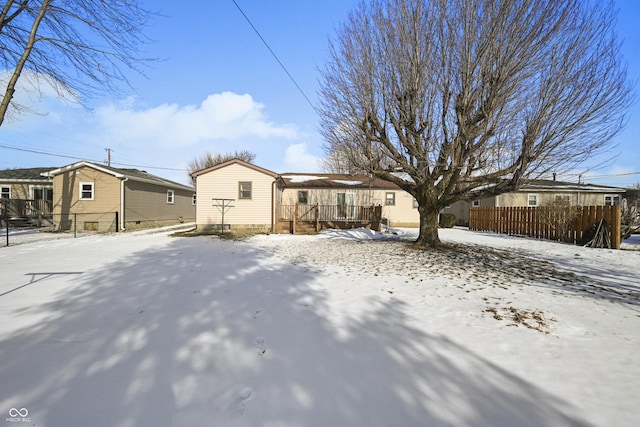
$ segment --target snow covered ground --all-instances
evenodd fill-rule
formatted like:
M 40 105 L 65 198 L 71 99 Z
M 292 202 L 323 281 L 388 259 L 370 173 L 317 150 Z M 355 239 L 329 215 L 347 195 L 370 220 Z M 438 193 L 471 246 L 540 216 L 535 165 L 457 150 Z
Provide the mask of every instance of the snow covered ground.
M 394 237 L 363 230 L 327 232 L 317 236 L 259 235 L 241 242 L 210 237 L 176 238 L 165 233 L 132 233 L 30 242 L 0 249 L 0 424 L 4 415 L 7 425 L 66 426 L 637 426 L 640 414 L 640 251 L 603 250 L 455 229 L 440 230 L 450 248 L 439 252 L 417 249 L 408 244 L 415 235 L 410 229 Z M 640 247 L 632 238 L 627 247 Z

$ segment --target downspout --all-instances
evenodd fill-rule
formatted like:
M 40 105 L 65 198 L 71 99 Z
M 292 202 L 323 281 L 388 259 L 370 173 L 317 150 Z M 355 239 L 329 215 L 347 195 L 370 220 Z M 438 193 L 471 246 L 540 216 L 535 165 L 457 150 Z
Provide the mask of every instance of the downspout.
M 125 228 L 125 213 L 124 215 L 125 209 L 125 188 L 124 183 L 129 179 L 125 177 L 121 181 L 121 191 L 120 212 L 120 216 L 121 228 L 120 226 L 121 231 L 126 231 Z
M 275 199 L 276 193 L 275 188 L 277 180 L 275 178 L 272 184 L 272 189 L 271 187 L 272 195 L 271 200 L 272 204 L 271 209 L 271 233 L 274 234 L 275 232 L 275 219 L 276 215 L 275 212 L 276 206 Z

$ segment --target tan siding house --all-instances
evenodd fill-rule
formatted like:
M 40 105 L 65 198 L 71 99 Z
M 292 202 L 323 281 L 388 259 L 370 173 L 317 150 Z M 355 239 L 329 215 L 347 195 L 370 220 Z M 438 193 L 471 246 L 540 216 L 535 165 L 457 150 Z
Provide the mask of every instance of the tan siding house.
M 329 206 L 382 206 L 382 216 L 390 226 L 401 227 L 419 227 L 419 215 L 413 196 L 392 183 L 387 181 L 362 175 L 326 174 L 305 174 L 287 173 L 281 175 L 278 186 L 281 194 L 279 202 L 283 205 L 307 204 L 311 206 L 315 204 Z
M 224 220 L 225 228 L 229 227 L 233 230 L 238 231 L 268 232 L 273 229 L 274 219 L 274 202 L 276 173 L 238 159 L 234 159 L 191 174 L 196 181 L 197 198 L 196 205 L 196 224 L 199 229 L 221 229 L 223 202 L 225 207 Z
M 621 203 L 626 190 L 622 188 L 587 184 L 580 184 L 548 180 L 531 180 L 518 191 L 502 194 L 491 197 L 475 200 L 471 202 L 459 201 L 444 209 L 442 213 L 453 213 L 456 217 L 456 224 L 469 224 L 469 207 L 531 207 L 551 205 L 561 200 L 572 206 L 601 206 Z
M 194 190 L 190 187 L 177 183 L 134 169 L 119 169 L 86 162 L 80 162 L 48 172 L 53 179 L 53 207 L 54 220 L 59 230 L 73 229 L 92 231 L 115 231 L 173 224 L 185 221 L 192 221 L 195 216 L 195 210 L 192 202 Z
M 42 175 L 52 168 L 23 168 L 21 169 L 14 169 L 0 170 L 0 215 L 6 216 L 15 223 L 25 225 L 30 223 L 40 225 L 49 224 L 50 217 L 52 212 L 53 190 L 52 179 Z
M 332 174 L 303 174 L 293 173 L 279 174 L 238 159 L 234 159 L 194 173 L 197 194 L 196 219 L 197 227 L 202 230 L 222 230 L 224 209 L 224 229 L 254 232 L 272 232 L 291 219 L 295 211 L 302 219 L 315 206 L 319 206 L 321 220 L 334 221 L 338 223 L 353 224 L 364 219 L 365 211 L 372 212 L 371 206 L 381 206 L 383 217 L 393 226 L 404 226 L 411 227 L 419 225 L 419 215 L 413 197 L 392 183 L 364 176 Z
M 26 200 L 52 200 L 52 193 L 53 185 L 51 179 L 42 175 L 53 168 L 24 168 L 22 169 L 12 169 L 0 170 L 0 197 L 4 198 Z

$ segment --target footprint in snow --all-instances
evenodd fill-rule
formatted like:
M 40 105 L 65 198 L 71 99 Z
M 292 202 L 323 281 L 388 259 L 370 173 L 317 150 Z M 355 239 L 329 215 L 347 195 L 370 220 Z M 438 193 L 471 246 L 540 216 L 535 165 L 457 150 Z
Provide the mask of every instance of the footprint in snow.
M 251 388 L 247 387 L 241 388 L 234 388 L 226 391 L 225 393 L 218 397 L 214 403 L 214 411 L 220 414 L 224 418 L 230 419 L 241 416 L 245 413 L 247 406 L 247 402 L 251 401 L 254 397 L 254 393 Z
M 255 311 L 252 316 L 255 320 L 256 319 L 266 310 L 264 308 L 260 308 L 256 310 Z
M 266 340 L 262 337 L 258 337 L 253 340 L 253 341 L 257 354 L 261 356 L 265 354 L 266 350 Z
M 247 387 L 239 391 L 236 396 L 235 409 L 235 414 L 239 416 L 239 415 L 243 415 L 246 409 L 246 405 L 248 401 L 252 400 L 254 396 L 253 390 Z

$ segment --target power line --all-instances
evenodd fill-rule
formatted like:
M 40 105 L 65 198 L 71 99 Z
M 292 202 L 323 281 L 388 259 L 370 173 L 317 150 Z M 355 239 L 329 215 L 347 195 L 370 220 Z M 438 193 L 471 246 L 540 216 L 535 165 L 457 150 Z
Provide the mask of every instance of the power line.
M 72 159 L 72 160 L 89 161 L 95 163 L 103 163 L 103 161 L 92 159 L 74 156 L 52 153 L 44 151 L 34 150 L 0 144 L 0 148 L 32 153 L 56 157 Z M 187 168 L 171 168 L 158 166 L 133 164 L 116 162 L 111 162 L 111 164 L 116 165 L 132 167 L 139 168 L 156 169 L 160 170 L 181 171 L 185 171 Z
M 231 0 L 249 24 L 278 63 L 308 103 L 317 114 L 319 112 L 306 94 L 276 54 L 261 34 L 257 29 L 249 18 L 235 0 Z

